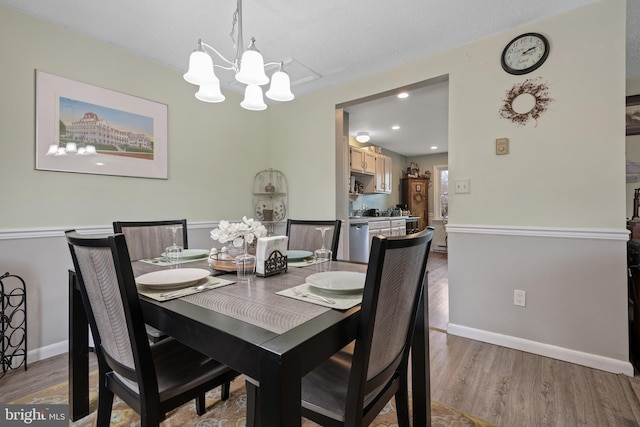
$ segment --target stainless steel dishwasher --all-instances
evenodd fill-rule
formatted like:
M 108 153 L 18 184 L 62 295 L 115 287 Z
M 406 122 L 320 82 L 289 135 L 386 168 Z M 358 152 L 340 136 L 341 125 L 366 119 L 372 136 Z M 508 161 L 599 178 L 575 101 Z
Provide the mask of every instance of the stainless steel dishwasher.
M 351 223 L 349 229 L 349 261 L 368 262 L 369 258 L 369 226 L 367 221 Z

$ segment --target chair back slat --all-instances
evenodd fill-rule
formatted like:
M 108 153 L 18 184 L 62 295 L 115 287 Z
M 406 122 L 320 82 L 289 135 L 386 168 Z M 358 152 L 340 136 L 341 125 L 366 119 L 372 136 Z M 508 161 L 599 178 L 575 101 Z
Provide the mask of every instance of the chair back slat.
M 158 386 L 154 372 L 155 368 L 147 336 L 141 307 L 125 238 L 122 234 L 107 236 L 97 236 L 79 235 L 75 230 L 65 232 L 73 260 L 78 282 L 94 339 L 100 369 L 112 372 L 134 393 L 142 393 L 144 389 L 148 396 L 158 396 Z
M 149 221 L 138 221 L 134 222 L 128 221 L 117 221 L 113 223 L 115 233 L 124 233 L 131 260 L 134 261 L 159 257 L 164 252 L 167 247 L 173 244 L 173 234 L 169 226 L 174 225 L 178 225 L 182 227 L 176 233 L 176 244 L 186 249 L 188 248 L 187 241 L 187 229 L 186 220 Z
M 79 247 L 74 248 L 78 262 L 78 266 L 84 283 L 84 290 L 88 298 L 91 310 L 93 314 L 103 350 L 113 359 L 119 363 L 131 369 L 135 369 L 134 357 L 129 336 L 122 298 L 119 289 L 117 276 L 110 247 Z
M 336 260 L 339 241 L 340 226 L 341 222 L 337 220 L 320 221 L 314 220 L 295 220 L 289 219 L 287 225 L 288 249 L 293 250 L 304 250 L 312 252 L 322 247 L 322 233 L 316 228 L 325 227 L 329 228 L 325 233 L 325 247 L 333 251 L 333 259 Z
M 391 237 L 375 236 L 373 240 L 363 294 L 363 299 L 348 389 L 347 402 L 352 402 L 347 408 L 347 420 L 358 419 L 357 407 L 368 406 L 393 379 L 406 370 L 411 342 L 418 310 L 418 303 L 424 287 L 426 267 L 434 229 L 428 229 L 423 232 L 403 237 Z
M 375 377 L 399 357 L 404 350 L 407 343 L 412 312 L 422 282 L 418 266 L 424 258 L 426 246 L 418 246 L 386 250 L 376 312 L 371 345 L 375 350 L 370 356 L 367 376 L 368 380 Z

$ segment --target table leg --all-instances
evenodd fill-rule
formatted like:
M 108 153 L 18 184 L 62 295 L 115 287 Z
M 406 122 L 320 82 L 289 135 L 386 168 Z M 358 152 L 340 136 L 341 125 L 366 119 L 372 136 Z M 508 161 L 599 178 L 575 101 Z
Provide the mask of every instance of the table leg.
M 428 272 L 426 272 L 423 292 L 420 299 L 413 340 L 411 353 L 412 361 L 412 385 L 413 407 L 413 426 L 431 426 L 430 386 L 429 341 L 428 297 Z
M 82 301 L 81 295 L 76 282 L 76 276 L 74 272 L 69 271 L 69 406 L 70 415 L 72 422 L 89 415 L 89 361 L 88 322 Z
M 258 418 L 261 427 L 299 427 L 301 423 L 301 388 L 300 365 L 299 360 L 294 357 L 283 360 L 279 357 L 270 355 L 261 359 L 261 374 L 258 403 L 259 407 Z

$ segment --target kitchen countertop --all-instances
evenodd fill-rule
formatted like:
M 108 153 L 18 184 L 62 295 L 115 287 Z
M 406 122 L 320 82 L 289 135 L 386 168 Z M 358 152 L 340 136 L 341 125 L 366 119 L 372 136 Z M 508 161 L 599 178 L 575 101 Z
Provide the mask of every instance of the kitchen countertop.
M 382 221 L 408 219 L 417 219 L 420 217 L 406 216 L 381 216 L 377 217 L 361 216 L 356 217 L 350 217 L 349 220 L 350 223 L 361 223 L 375 221 Z

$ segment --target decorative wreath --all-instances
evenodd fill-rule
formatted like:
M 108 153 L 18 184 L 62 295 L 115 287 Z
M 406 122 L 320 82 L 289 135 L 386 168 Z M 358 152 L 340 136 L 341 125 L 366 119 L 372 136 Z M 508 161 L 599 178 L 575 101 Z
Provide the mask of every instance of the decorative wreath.
M 534 119 L 537 127 L 537 119 L 546 111 L 548 106 L 553 100 L 549 96 L 547 84 L 539 82 L 539 78 L 525 80 L 523 83 L 515 84 L 511 89 L 507 91 L 501 107 L 499 111 L 501 117 L 510 120 L 518 125 L 526 125 L 530 119 Z M 531 94 L 535 99 L 535 103 L 532 109 L 524 113 L 518 113 L 513 108 L 513 103 L 516 98 L 524 94 Z

